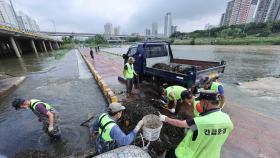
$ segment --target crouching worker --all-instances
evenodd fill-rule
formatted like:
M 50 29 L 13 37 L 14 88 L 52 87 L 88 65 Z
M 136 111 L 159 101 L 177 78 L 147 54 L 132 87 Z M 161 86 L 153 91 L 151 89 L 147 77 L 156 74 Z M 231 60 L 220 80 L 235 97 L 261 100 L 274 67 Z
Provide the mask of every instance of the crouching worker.
M 33 113 L 37 116 L 39 121 L 43 123 L 43 130 L 52 138 L 56 139 L 60 139 L 61 135 L 60 128 L 60 119 L 57 111 L 50 105 L 46 103 L 36 99 L 27 100 L 19 98 L 16 98 L 12 103 L 12 105 L 16 110 L 21 109 L 31 109 Z
M 123 110 L 126 108 L 119 103 L 111 103 L 109 106 L 108 113 L 104 113 L 99 116 L 94 122 L 92 128 L 94 136 L 95 137 L 96 135 L 96 155 L 102 154 L 103 153 L 114 149 L 120 146 L 128 145 L 132 143 L 138 132 L 142 127 L 143 125 L 143 120 L 139 121 L 135 128 L 127 135 L 124 133 L 116 123 L 116 121 L 120 119 L 122 115 Z

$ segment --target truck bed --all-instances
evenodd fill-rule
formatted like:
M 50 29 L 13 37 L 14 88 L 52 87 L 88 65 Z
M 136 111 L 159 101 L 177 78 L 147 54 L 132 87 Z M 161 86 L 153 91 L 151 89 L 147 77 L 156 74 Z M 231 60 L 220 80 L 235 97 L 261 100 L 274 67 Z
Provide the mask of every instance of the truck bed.
M 203 79 L 206 77 L 213 78 L 217 77 L 222 73 L 224 72 L 225 67 L 225 63 L 223 62 L 215 62 L 203 61 L 195 60 L 175 59 L 171 59 L 170 64 L 159 63 L 154 65 L 153 67 L 146 67 L 144 71 L 145 73 L 162 79 L 162 80 L 166 80 L 168 82 L 174 83 L 190 87 L 193 85 L 198 85 L 201 81 Z

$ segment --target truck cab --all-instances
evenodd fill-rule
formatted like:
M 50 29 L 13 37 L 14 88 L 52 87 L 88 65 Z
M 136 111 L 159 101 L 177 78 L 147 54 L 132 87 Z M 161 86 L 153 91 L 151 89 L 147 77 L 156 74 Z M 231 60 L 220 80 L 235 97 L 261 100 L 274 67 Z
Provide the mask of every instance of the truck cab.
M 169 43 L 163 42 L 147 42 L 145 43 L 140 43 L 133 45 L 128 49 L 127 54 L 124 54 L 123 57 L 125 60 L 125 62 L 126 64 L 127 60 L 129 57 L 133 57 L 135 60 L 134 67 L 135 71 L 139 74 L 143 74 L 144 72 L 144 68 L 147 67 L 151 67 L 157 63 L 164 63 L 169 64 L 171 60 L 173 57 L 172 51 L 171 51 Z

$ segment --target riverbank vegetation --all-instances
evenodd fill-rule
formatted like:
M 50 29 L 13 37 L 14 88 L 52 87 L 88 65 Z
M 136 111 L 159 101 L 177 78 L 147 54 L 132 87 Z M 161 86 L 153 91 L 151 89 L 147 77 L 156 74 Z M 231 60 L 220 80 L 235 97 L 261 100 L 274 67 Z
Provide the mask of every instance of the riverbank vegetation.
M 198 30 L 191 32 L 187 33 L 181 32 L 176 32 L 171 35 L 172 43 L 176 45 L 201 45 L 205 44 L 222 45 L 280 45 L 280 21 L 273 21 L 275 22 L 259 23 L 254 23 L 235 25 L 218 27 L 207 30 Z

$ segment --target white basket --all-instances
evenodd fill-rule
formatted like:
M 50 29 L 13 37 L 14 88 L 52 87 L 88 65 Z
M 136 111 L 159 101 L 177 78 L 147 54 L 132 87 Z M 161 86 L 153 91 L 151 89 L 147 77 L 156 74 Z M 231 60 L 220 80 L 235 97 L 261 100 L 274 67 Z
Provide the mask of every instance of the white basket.
M 143 117 L 144 126 L 143 127 L 143 135 L 146 140 L 150 141 L 154 141 L 158 139 L 159 138 L 162 126 L 163 125 L 161 121 L 160 121 L 158 116 L 151 114 L 149 115 L 147 115 Z M 149 127 L 152 123 L 154 127 L 155 125 L 155 128 L 151 128 Z

